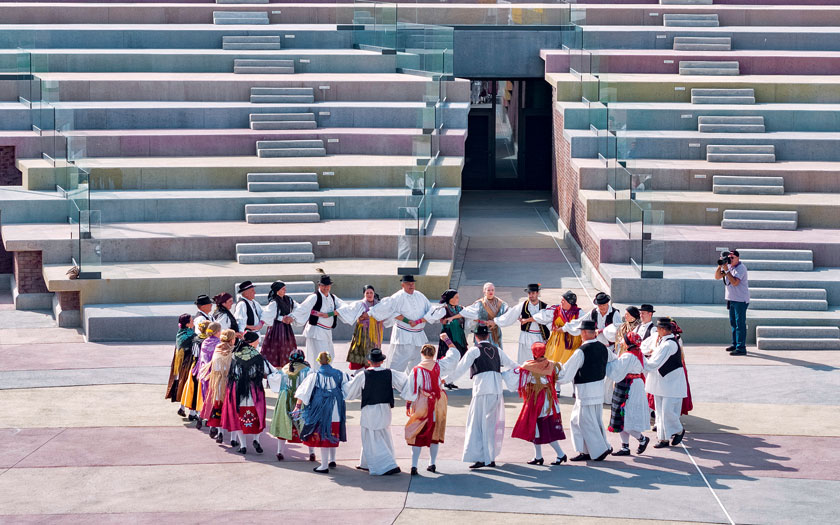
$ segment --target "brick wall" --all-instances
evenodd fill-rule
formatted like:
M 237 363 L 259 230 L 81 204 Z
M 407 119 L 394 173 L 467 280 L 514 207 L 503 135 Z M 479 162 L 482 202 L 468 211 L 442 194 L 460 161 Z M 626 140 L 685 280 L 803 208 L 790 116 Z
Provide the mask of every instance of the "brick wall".
M 47 293 L 48 291 L 43 277 L 42 268 L 42 251 L 18 251 L 14 253 L 14 274 L 19 293 Z
M 22 173 L 16 168 L 15 146 L 0 146 L 0 186 L 18 185 L 22 185 Z
M 593 264 L 598 268 L 600 260 L 600 246 L 588 233 L 586 229 L 586 208 L 578 198 L 578 191 L 580 187 L 579 173 L 572 167 L 570 144 L 563 136 L 564 126 L 564 118 L 562 112 L 555 107 L 553 113 L 554 164 L 553 168 L 554 180 L 552 186 L 552 195 L 554 207 L 561 219 Z M 556 100 L 556 89 L 554 94 Z
M 80 310 L 80 292 L 76 291 L 61 291 L 57 293 L 58 302 L 62 310 L 63 311 L 76 310 Z
M 0 228 L 0 274 L 9 274 L 13 273 L 14 269 L 13 255 L 5 250 L 2 237 L 2 231 Z M 0 224 L 2 224 L 2 215 L 0 215 Z

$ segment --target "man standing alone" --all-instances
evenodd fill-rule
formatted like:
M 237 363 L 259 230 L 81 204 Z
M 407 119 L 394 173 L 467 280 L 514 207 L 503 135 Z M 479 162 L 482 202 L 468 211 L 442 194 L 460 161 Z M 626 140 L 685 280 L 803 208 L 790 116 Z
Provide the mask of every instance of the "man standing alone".
M 746 355 L 746 336 L 747 332 L 746 321 L 746 315 L 750 299 L 748 281 L 748 274 L 746 266 L 740 262 L 739 253 L 736 249 L 730 252 L 722 252 L 715 274 L 715 280 L 723 279 L 725 286 L 725 297 L 729 314 L 732 337 L 732 345 L 726 348 L 730 355 L 737 356 Z

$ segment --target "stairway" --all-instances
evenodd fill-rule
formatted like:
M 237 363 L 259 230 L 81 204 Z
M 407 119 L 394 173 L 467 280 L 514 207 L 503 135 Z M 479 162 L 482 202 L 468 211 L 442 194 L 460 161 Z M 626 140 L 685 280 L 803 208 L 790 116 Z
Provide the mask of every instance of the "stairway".
M 223 36 L 223 50 L 277 50 L 281 49 L 281 41 L 279 36 Z
M 775 147 L 772 145 L 707 145 L 707 162 L 714 162 L 761 163 L 771 163 L 776 161 L 775 152 Z
M 768 195 L 780 195 L 784 194 L 784 177 L 750 176 L 733 176 L 717 175 L 713 177 L 713 193 L 718 194 Z
M 270 0 L 214 0 L 218 4 L 268 4 Z
M 323 140 L 318 139 L 314 140 L 284 140 L 262 141 L 257 141 L 257 155 L 262 158 L 269 157 L 319 157 L 326 156 L 326 151 L 324 145 Z
M 316 173 L 247 173 L 247 188 L 249 192 L 301 191 L 319 191 L 319 185 Z
M 283 88 L 261 87 L 252 87 L 250 94 L 250 103 L 314 103 L 314 88 Z
M 279 242 L 275 243 L 236 243 L 237 262 L 240 264 L 270 264 L 289 263 L 314 262 L 315 259 L 311 242 Z
M 739 62 L 735 61 L 679 61 L 679 75 L 686 75 L 721 76 L 736 76 L 740 74 L 739 67 Z
M 663 24 L 667 27 L 719 27 L 719 19 L 717 14 L 663 14 Z
M 840 328 L 833 326 L 756 326 L 756 342 L 758 350 L 840 350 Z
M 269 21 L 268 12 L 227 11 L 213 11 L 213 23 L 217 25 L 268 25 Z
M 246 222 L 252 224 L 279 223 L 295 223 L 320 222 L 320 217 L 317 203 L 296 203 L 294 204 L 249 204 L 245 205 Z
M 698 116 L 698 131 L 702 133 L 765 133 L 764 116 Z
M 769 271 L 813 271 L 814 267 L 813 258 L 813 252 L 809 250 L 762 249 L 739 249 L 740 261 L 745 264 L 748 270 Z
M 239 74 L 294 74 L 294 60 L 267 59 L 234 59 L 234 73 Z
M 313 281 L 294 281 L 290 282 L 285 282 L 286 286 L 286 295 L 299 303 L 304 301 L 306 297 L 314 292 L 315 288 Z M 270 290 L 271 282 L 255 282 L 254 285 L 256 293 L 255 301 L 264 307 L 268 304 L 267 294 Z M 239 283 L 236 283 L 234 290 L 238 289 Z
M 723 219 L 721 224 L 721 228 L 728 229 L 767 230 L 783 230 L 792 231 L 797 229 L 798 219 L 798 213 L 794 211 L 750 210 L 724 210 Z
M 713 0 L 659 0 L 660 5 L 713 5 Z
M 250 129 L 255 130 L 271 130 L 294 129 L 315 129 L 317 126 L 314 113 L 258 113 L 249 115 Z
M 695 88 L 691 90 L 691 100 L 692 104 L 755 104 L 754 88 L 742 89 L 721 89 Z
M 674 37 L 673 50 L 692 51 L 731 51 L 731 37 Z
M 825 289 L 807 288 L 768 288 L 750 287 L 750 309 L 757 310 L 783 310 L 806 311 L 824 311 L 828 310 L 827 294 Z

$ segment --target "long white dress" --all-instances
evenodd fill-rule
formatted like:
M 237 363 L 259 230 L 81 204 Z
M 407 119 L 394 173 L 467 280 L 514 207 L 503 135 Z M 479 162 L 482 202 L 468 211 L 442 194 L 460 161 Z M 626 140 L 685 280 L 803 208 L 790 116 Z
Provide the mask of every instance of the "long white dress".
M 385 298 L 369 310 L 369 315 L 380 321 L 386 321 L 387 326 L 393 325 L 390 342 L 389 368 L 406 373 L 410 372 L 420 361 L 420 348 L 428 342 L 424 330 L 428 321 L 433 320 L 426 317 L 430 312 L 432 306 L 428 299 L 420 292 L 416 291 L 410 294 L 402 289 L 390 296 Z M 399 316 L 403 316 L 404 320 L 413 321 L 423 320 L 418 324 L 412 327 L 405 321 L 395 320 Z
M 318 290 L 309 296 L 290 313 L 296 324 L 305 325 L 303 333 L 306 340 L 305 347 L 307 359 L 315 372 L 320 366 L 316 357 L 322 352 L 328 352 L 330 356 L 334 357 L 334 350 L 332 336 L 334 318 L 323 318 L 319 317 L 315 325 L 309 324 L 308 320 L 311 315 L 319 294 L 322 300 L 320 312 L 325 313 L 331 313 L 338 310 L 344 305 L 344 301 L 337 297 L 333 300 L 332 296 L 326 296 Z
M 393 443 L 390 431 L 392 409 L 388 402 L 364 406 L 361 410 L 360 424 L 362 445 L 359 466 L 369 469 L 369 475 L 381 475 L 397 467 Z M 344 395 L 347 400 L 360 399 L 364 390 L 366 373 L 361 371 L 343 386 Z M 396 370 L 391 370 L 392 387 L 400 392 L 404 389 L 408 379 L 405 374 Z M 387 369 L 381 366 L 367 369 L 373 371 L 382 371 Z
M 528 302 L 528 308 L 529 316 L 534 318 L 535 322 L 530 323 L 528 330 L 520 332 L 517 360 L 522 363 L 533 358 L 531 347 L 535 342 L 546 342 L 539 325 L 549 326 L 553 320 L 553 313 L 544 308 L 540 308 L 540 303 L 534 304 L 527 301 L 522 301 L 514 307 L 508 308 L 506 312 L 496 318 L 496 323 L 500 326 L 508 326 L 517 323 L 522 316 L 523 303 Z M 543 312 L 548 312 L 548 314 L 543 314 Z
M 681 367 L 669 373 L 663 377 L 658 370 L 671 355 L 681 350 L 673 335 L 668 335 L 659 340 L 645 366 L 646 376 L 646 391 L 654 396 L 657 436 L 660 441 L 665 441 L 675 434 L 682 432 L 683 428 L 680 419 L 683 398 L 687 396 L 687 384 L 684 372 Z
M 492 371 L 477 373 L 473 378 L 472 397 L 468 412 L 462 462 L 483 462 L 487 464 L 494 461 L 501 450 L 505 426 L 504 402 L 503 393 L 505 384 L 502 373 Z M 466 373 L 480 354 L 480 349 L 473 345 L 462 357 L 454 371 L 448 378 L 448 382 L 453 382 Z M 506 355 L 502 350 L 498 349 L 500 353 L 501 368 L 516 369 L 519 365 Z

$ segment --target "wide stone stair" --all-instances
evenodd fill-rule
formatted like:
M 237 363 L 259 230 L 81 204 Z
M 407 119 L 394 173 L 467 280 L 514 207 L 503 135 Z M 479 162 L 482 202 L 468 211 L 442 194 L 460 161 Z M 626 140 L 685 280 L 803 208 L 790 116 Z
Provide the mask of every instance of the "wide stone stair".
M 717 14 L 663 14 L 663 23 L 665 27 L 719 27 L 719 18 Z
M 274 243 L 236 243 L 236 254 L 237 262 L 241 264 L 268 264 L 287 263 L 314 262 L 315 258 L 312 248 L 312 242 L 278 242 Z
M 756 326 L 756 342 L 758 350 L 840 350 L 840 327 L 834 326 Z
M 673 49 L 680 51 L 731 51 L 731 37 L 674 37 L 674 42 Z
M 754 88 L 738 89 L 716 88 L 693 88 L 691 91 L 691 100 L 692 104 L 756 104 Z
M 764 116 L 700 116 L 698 119 L 698 131 L 702 133 L 765 133 Z
M 298 88 L 252 87 L 250 91 L 250 103 L 269 103 L 273 104 L 280 103 L 314 103 L 314 88 L 308 87 Z
M 229 11 L 213 11 L 213 23 L 217 25 L 269 25 L 269 20 L 268 13 L 264 12 Z
M 272 130 L 295 129 L 315 129 L 317 126 L 314 113 L 257 113 L 249 115 L 250 129 L 255 130 Z
M 313 140 L 283 140 L 257 141 L 257 155 L 262 158 L 273 157 L 321 157 L 326 156 L 326 151 L 323 140 L 319 139 Z
M 796 230 L 798 225 L 798 211 L 752 210 L 724 210 L 721 226 L 724 229 L 767 230 Z
M 775 149 L 775 145 L 707 145 L 707 156 L 706 160 L 709 162 L 768 163 L 776 162 Z
M 223 50 L 277 50 L 281 49 L 281 40 L 279 36 L 223 36 Z
M 718 76 L 735 76 L 740 75 L 740 64 L 736 61 L 679 61 L 679 75 Z
M 740 261 L 745 264 L 748 270 L 767 271 L 813 271 L 814 267 L 812 250 L 768 249 L 739 249 Z
M 713 0 L 659 0 L 659 5 L 713 5 Z
M 294 60 L 279 59 L 234 59 L 234 73 L 239 74 L 295 74 Z
M 251 192 L 301 191 L 319 191 L 318 177 L 316 173 L 247 173 L 247 189 Z
M 321 220 L 317 203 L 280 203 L 278 204 L 245 204 L 245 210 L 246 222 L 251 224 L 260 223 L 295 223 L 318 222 Z
M 785 193 L 784 182 L 784 177 L 770 176 L 743 176 L 715 175 L 713 178 L 713 193 L 720 194 L 765 195 L 781 195 Z
M 824 311 L 828 309 L 827 294 L 826 289 L 806 288 L 772 288 L 750 287 L 750 308 L 757 310 L 784 310 L 807 311 Z

